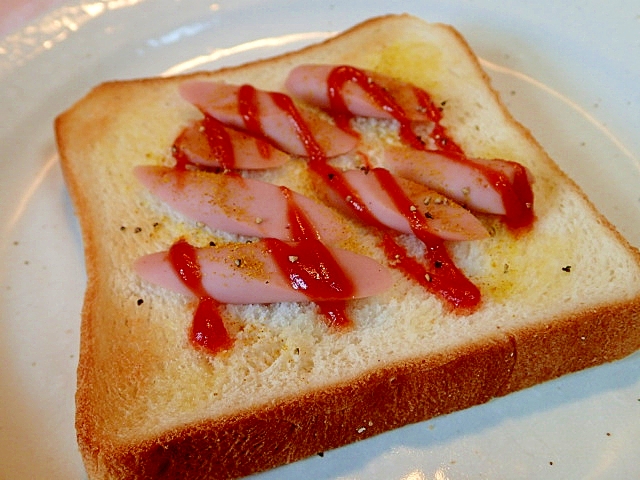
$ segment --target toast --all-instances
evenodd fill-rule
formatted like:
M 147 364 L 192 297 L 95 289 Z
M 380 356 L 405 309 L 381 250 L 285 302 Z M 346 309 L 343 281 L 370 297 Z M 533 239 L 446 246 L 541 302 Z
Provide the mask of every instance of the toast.
M 402 14 L 371 19 L 325 42 L 284 55 L 218 71 L 101 84 L 56 119 L 55 125 L 62 170 L 82 228 L 88 279 L 82 318 L 76 420 L 79 447 L 90 478 L 236 478 L 285 464 L 411 423 L 476 405 L 559 376 L 629 355 L 640 347 L 640 253 L 626 242 L 504 107 L 468 45 L 453 28 Z M 380 293 L 348 302 L 350 328 L 333 328 L 321 320 L 316 303 L 306 301 L 224 305 L 221 312 L 234 345 L 214 353 L 195 347 L 189 339 L 195 306 L 194 298 L 143 279 L 133 267 L 140 257 L 167 249 L 181 238 L 196 246 L 241 243 L 253 238 L 209 228 L 155 198 L 133 173 L 138 165 L 171 165 L 173 144 L 186 125 L 201 118 L 202 112 L 180 94 L 179 86 L 189 80 L 217 81 L 282 92 L 291 69 L 302 64 L 348 65 L 401 79 L 425 89 L 442 111 L 442 126 L 466 154 L 475 158 L 502 158 L 523 165 L 532 177 L 535 219 L 528 229 L 512 230 L 496 215 L 477 214 L 489 234 L 478 240 L 446 242 L 447 250 L 456 265 L 478 289 L 483 298 L 472 310 L 458 311 L 391 264 L 374 229 L 338 212 L 347 232 L 335 242 L 341 248 L 371 257 L 389 270 L 393 284 Z M 295 156 L 279 167 L 245 174 L 322 201 L 301 160 Z M 357 121 L 361 136 L 359 151 L 374 161 L 392 121 Z M 405 248 L 420 251 L 421 245 L 405 234 Z

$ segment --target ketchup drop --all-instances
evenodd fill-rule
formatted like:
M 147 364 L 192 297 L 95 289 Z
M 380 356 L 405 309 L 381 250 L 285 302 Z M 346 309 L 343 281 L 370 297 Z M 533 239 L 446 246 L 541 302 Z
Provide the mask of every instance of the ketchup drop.
M 216 353 L 230 348 L 233 344 L 233 340 L 226 329 L 220 311 L 220 304 L 205 291 L 202 282 L 202 274 L 197 257 L 197 250 L 184 239 L 180 239 L 171 246 L 168 253 L 169 260 L 175 272 L 181 280 L 198 299 L 198 304 L 193 319 L 190 338 L 194 344 L 204 348 L 212 353 Z

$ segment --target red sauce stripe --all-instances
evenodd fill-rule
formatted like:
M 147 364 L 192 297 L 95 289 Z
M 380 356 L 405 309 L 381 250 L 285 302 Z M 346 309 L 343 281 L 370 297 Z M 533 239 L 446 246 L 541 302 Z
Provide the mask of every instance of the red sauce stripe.
M 191 341 L 195 344 L 204 348 L 213 354 L 229 348 L 233 345 L 233 340 L 226 329 L 220 311 L 220 304 L 207 293 L 202 284 L 202 272 L 197 257 L 197 249 L 181 238 L 170 247 L 168 255 L 172 267 L 183 283 L 192 293 L 198 297 L 198 304 L 193 319 L 191 331 Z

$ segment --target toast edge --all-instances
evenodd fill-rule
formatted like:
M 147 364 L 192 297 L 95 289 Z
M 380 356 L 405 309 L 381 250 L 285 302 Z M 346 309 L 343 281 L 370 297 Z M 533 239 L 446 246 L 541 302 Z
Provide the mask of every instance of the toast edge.
M 458 351 L 398 364 L 365 374 L 356 381 L 281 402 L 267 408 L 216 421 L 207 421 L 168 432 L 158 439 L 134 445 L 105 447 L 97 445 L 91 431 L 83 421 L 78 423 L 80 449 L 93 478 L 238 478 L 293 462 L 397 428 L 485 403 L 493 399 L 564 375 L 625 357 L 640 348 L 640 296 L 632 302 L 588 311 L 551 324 L 494 337 Z M 78 396 L 79 419 L 91 416 L 89 403 L 81 391 Z M 247 452 L 251 452 L 251 461 L 247 463 Z

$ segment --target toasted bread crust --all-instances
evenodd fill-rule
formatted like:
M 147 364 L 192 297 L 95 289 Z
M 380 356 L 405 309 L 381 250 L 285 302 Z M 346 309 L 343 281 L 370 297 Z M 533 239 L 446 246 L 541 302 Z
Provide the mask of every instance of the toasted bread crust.
M 147 438 L 121 439 L 105 434 L 105 423 L 117 424 L 117 419 L 104 419 L 102 407 L 97 405 L 104 391 L 97 378 L 104 366 L 98 359 L 104 346 L 97 336 L 105 309 L 105 291 L 110 286 L 104 274 L 109 255 L 101 243 L 105 229 L 96 224 L 96 208 L 76 162 L 67 159 L 91 154 L 91 141 L 85 141 L 86 151 L 78 153 L 69 138 L 84 132 L 83 125 L 76 125 L 78 110 L 91 111 L 93 98 L 103 103 L 111 88 L 118 96 L 123 92 L 120 81 L 98 87 L 81 104 L 55 120 L 63 171 L 83 229 L 88 285 L 82 317 L 76 424 L 80 449 L 90 478 L 236 478 L 294 461 L 411 423 L 470 407 L 565 374 L 624 357 L 640 349 L 640 290 L 621 300 L 592 304 L 528 324 L 519 324 L 513 327 L 498 321 L 494 332 L 470 342 L 412 359 L 406 359 L 362 372 L 355 378 L 283 397 L 257 407 L 245 408 L 235 413 L 179 425 Z M 246 78 L 275 64 L 280 69 L 288 68 L 307 56 L 322 57 L 324 51 L 332 63 L 349 62 L 351 52 L 335 53 L 335 45 L 350 37 L 352 47 L 361 41 L 372 51 L 371 38 L 383 40 L 376 32 L 392 23 L 415 22 L 409 16 L 388 16 L 370 20 L 349 30 L 339 37 L 291 54 L 217 71 L 212 78 Z M 590 211 L 628 253 L 636 265 L 640 265 L 640 253 L 626 242 L 606 219 L 589 204 Z M 484 84 L 489 82 L 466 43 L 455 30 L 439 25 L 453 35 L 466 50 L 473 69 Z M 527 130 L 515 122 L 492 90 L 496 103 L 510 122 L 509 126 L 526 137 L 534 148 L 540 148 Z M 99 111 L 90 121 L 104 129 L 119 114 Z M 586 201 L 584 194 L 550 161 L 548 167 L 575 193 Z M 151 90 L 176 79 L 150 79 L 137 81 L 137 85 Z M 114 301 L 114 315 L 135 317 L 135 312 Z M 103 401 L 117 401 L 118 393 Z
M 632 304 L 609 306 L 574 315 L 552 324 L 504 335 L 446 354 L 405 362 L 367 373 L 356 381 L 280 402 L 276 405 L 228 418 L 207 421 L 166 433 L 162 437 L 141 444 L 100 450 L 96 473 L 104 466 L 113 465 L 105 478 L 213 478 L 218 479 L 237 478 L 298 460 L 406 425 L 481 404 L 496 398 L 570 373 L 625 357 L 640 348 L 640 334 L 637 325 L 640 314 L 640 298 Z M 83 432 L 88 436 L 81 445 L 93 444 L 91 432 Z M 86 458 L 96 458 L 96 451 L 84 451 Z

